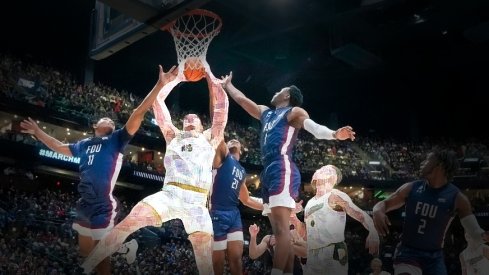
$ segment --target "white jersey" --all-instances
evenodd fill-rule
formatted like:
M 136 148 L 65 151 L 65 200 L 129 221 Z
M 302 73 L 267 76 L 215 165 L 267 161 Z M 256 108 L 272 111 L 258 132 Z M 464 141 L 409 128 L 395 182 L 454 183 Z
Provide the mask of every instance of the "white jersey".
M 321 248 L 329 245 L 335 243 L 343 242 L 345 239 L 344 234 L 346 222 L 346 213 L 342 211 L 335 211 L 329 206 L 328 202 L 331 192 L 329 192 L 318 198 L 314 197 L 309 200 L 305 208 L 305 215 L 304 219 L 306 224 L 307 240 L 308 250 Z
M 164 183 L 173 182 L 194 186 L 209 191 L 212 184 L 212 165 L 215 151 L 210 143 L 203 134 L 194 131 L 188 132 L 183 131 L 178 133 L 167 146 L 164 162 L 166 173 Z
M 489 260 L 484 256 L 483 252 L 484 248 L 489 249 L 489 246 L 481 244 L 475 249 L 471 249 L 467 248 L 462 251 L 462 257 L 465 263 L 466 271 L 467 275 L 472 275 L 489 274 Z

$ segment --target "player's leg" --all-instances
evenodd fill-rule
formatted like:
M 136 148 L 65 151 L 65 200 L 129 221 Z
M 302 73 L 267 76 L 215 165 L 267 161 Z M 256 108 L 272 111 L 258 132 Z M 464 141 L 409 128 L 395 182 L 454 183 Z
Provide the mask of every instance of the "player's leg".
M 226 253 L 226 249 L 218 250 L 214 250 L 216 249 L 215 246 L 212 254 L 212 258 L 214 273 L 216 275 L 220 275 L 224 274 L 224 269 Z
M 198 270 L 201 275 L 213 274 L 212 248 L 212 235 L 206 232 L 202 232 L 198 231 L 190 234 L 188 238 L 191 243 L 193 247 L 196 262 Z
M 79 252 L 80 256 L 86 258 L 94 248 L 100 238 L 100 234 L 104 233 L 111 229 L 116 215 L 115 210 L 113 213 L 111 206 L 103 205 L 97 205 L 89 204 L 80 199 L 77 203 L 77 215 L 72 228 L 78 232 L 78 243 L 80 251 Z M 104 258 L 96 267 L 97 274 L 110 274 L 111 267 L 109 258 Z M 93 215 L 93 213 L 101 213 L 98 215 Z M 93 229 L 95 228 L 101 228 L 99 229 Z
M 88 256 L 98 242 L 98 240 L 94 240 L 91 236 L 86 236 L 79 234 L 78 241 L 80 252 L 80 256 L 84 257 L 84 258 L 88 257 Z M 107 257 L 98 264 L 95 269 L 98 275 L 99 274 L 111 274 L 110 270 L 111 268 L 110 261 L 111 260 Z
M 127 237 L 134 232 L 139 229 L 146 226 L 160 226 L 163 221 L 161 217 L 165 217 L 168 216 L 169 210 L 165 205 L 168 201 L 163 190 L 146 198 L 132 209 L 128 216 L 118 224 L 108 233 L 101 239 L 97 245 L 84 262 L 82 266 L 86 273 L 90 272 L 100 261 L 118 251 L 121 246 Z
M 242 260 L 244 239 L 243 236 L 243 229 L 240 212 L 238 208 L 234 210 L 229 212 L 230 216 L 230 221 L 229 225 L 230 229 L 228 231 L 227 237 L 228 243 L 227 256 L 229 264 L 231 275 L 240 275 L 243 273 Z
M 292 248 L 289 254 L 287 262 L 284 270 L 284 274 L 293 274 L 294 266 L 294 260 L 295 256 L 293 252 L 293 250 Z
M 264 177 L 267 182 L 267 186 L 269 197 L 270 214 L 268 215 L 276 241 L 276 246 L 273 264 L 274 272 L 279 273 L 285 271 L 288 266 L 293 266 L 293 257 L 288 256 L 293 254 L 292 247 L 290 243 L 290 236 L 289 219 L 292 211 L 295 207 L 295 202 L 294 198 L 298 196 L 298 191 L 300 184 L 300 174 L 295 164 L 289 160 L 288 156 L 283 156 L 283 159 L 274 162 L 267 167 Z
M 217 275 L 222 275 L 224 272 L 224 268 L 226 255 L 227 245 L 227 231 L 229 227 L 228 223 L 226 222 L 227 218 L 224 214 L 224 211 L 212 210 L 210 214 L 212 221 L 214 236 L 213 249 L 212 258 L 214 273 Z
M 268 216 L 272 227 L 273 234 L 275 235 L 276 243 L 275 251 L 273 261 L 273 268 L 272 275 L 276 275 L 273 272 L 283 273 L 285 271 L 289 258 L 289 254 L 292 253 L 292 248 L 290 244 L 289 219 L 291 212 L 291 208 L 280 206 L 276 206 L 271 208 L 271 212 Z
M 228 259 L 230 270 L 232 275 L 239 275 L 243 273 L 242 261 L 243 249 L 243 235 L 242 230 L 236 230 L 228 234 Z
M 183 203 L 178 214 L 183 224 L 186 231 L 189 235 L 188 239 L 191 243 L 193 247 L 197 267 L 201 275 L 213 274 L 213 263 L 212 259 L 213 251 L 213 224 L 207 208 L 203 205 L 187 204 Z

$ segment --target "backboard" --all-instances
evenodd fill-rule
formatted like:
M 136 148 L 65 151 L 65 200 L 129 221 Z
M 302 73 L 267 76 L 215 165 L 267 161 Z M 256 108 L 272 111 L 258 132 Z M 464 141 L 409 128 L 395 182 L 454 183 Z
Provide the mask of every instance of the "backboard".
M 189 10 L 198 8 L 210 0 L 97 0 L 95 6 L 91 19 L 90 48 L 89 54 L 92 59 L 98 60 L 103 59 L 149 35 L 159 30 L 161 26 L 165 25 L 177 18 Z

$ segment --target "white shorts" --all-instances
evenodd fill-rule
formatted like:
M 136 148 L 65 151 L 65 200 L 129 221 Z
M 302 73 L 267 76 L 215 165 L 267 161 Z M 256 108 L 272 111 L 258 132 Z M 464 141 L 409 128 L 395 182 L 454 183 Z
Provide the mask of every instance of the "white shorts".
M 235 232 L 234 232 L 227 234 L 226 239 L 217 241 L 214 240 L 213 245 L 213 249 L 214 251 L 225 250 L 227 249 L 227 244 L 228 242 L 237 241 L 243 242 L 244 240 L 242 231 L 237 231 Z
M 337 260 L 333 258 L 335 246 L 331 244 L 330 246 L 324 247 L 317 249 L 312 249 L 308 250 L 307 255 L 307 262 L 305 266 L 304 273 L 310 275 L 323 274 L 346 275 L 348 274 L 348 261 L 346 261 L 346 264 L 342 264 Z M 339 258 L 348 257 L 348 252 L 343 249 L 339 249 L 338 254 Z
M 191 234 L 197 232 L 204 232 L 213 235 L 212 221 L 210 217 L 208 209 L 206 208 L 207 194 L 185 190 L 175 186 L 165 185 L 162 191 L 160 191 L 143 199 L 142 202 L 147 204 L 154 208 L 160 217 L 162 223 L 174 219 L 180 219 L 185 227 L 187 234 Z
M 418 267 L 414 265 L 410 265 L 405 263 L 401 263 L 399 264 L 395 264 L 394 267 L 394 275 L 403 274 L 417 275 L 421 275 L 423 274 L 422 270 Z
M 271 203 L 263 203 L 263 207 L 262 214 L 264 216 L 269 216 L 267 215 L 271 213 L 271 208 L 279 206 L 284 207 L 290 208 L 294 210 L 296 206 L 296 203 L 289 195 L 285 194 L 281 194 L 279 195 L 272 196 L 269 198 L 270 202 Z
M 110 225 L 104 228 L 97 229 L 93 229 L 85 227 L 75 222 L 74 222 L 72 226 L 73 230 L 77 231 L 79 235 L 90 237 L 94 240 L 101 240 L 106 233 L 112 230 L 114 226 L 113 223 Z

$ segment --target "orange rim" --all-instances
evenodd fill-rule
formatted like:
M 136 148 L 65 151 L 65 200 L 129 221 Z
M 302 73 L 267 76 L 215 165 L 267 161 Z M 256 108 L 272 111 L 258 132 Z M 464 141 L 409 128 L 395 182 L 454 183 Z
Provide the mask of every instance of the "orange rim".
M 188 12 L 181 16 L 182 17 L 184 16 L 201 15 L 212 18 L 216 21 L 218 22 L 216 28 L 208 33 L 204 34 L 197 34 L 179 31 L 177 30 L 173 30 L 175 36 L 178 37 L 183 37 L 204 38 L 213 35 L 218 32 L 219 32 L 222 26 L 222 21 L 220 17 L 216 14 L 215 13 L 208 10 L 200 9 L 195 9 Z M 170 30 L 176 23 L 178 19 L 176 19 L 171 22 L 160 28 L 161 30 L 166 31 L 170 31 Z

